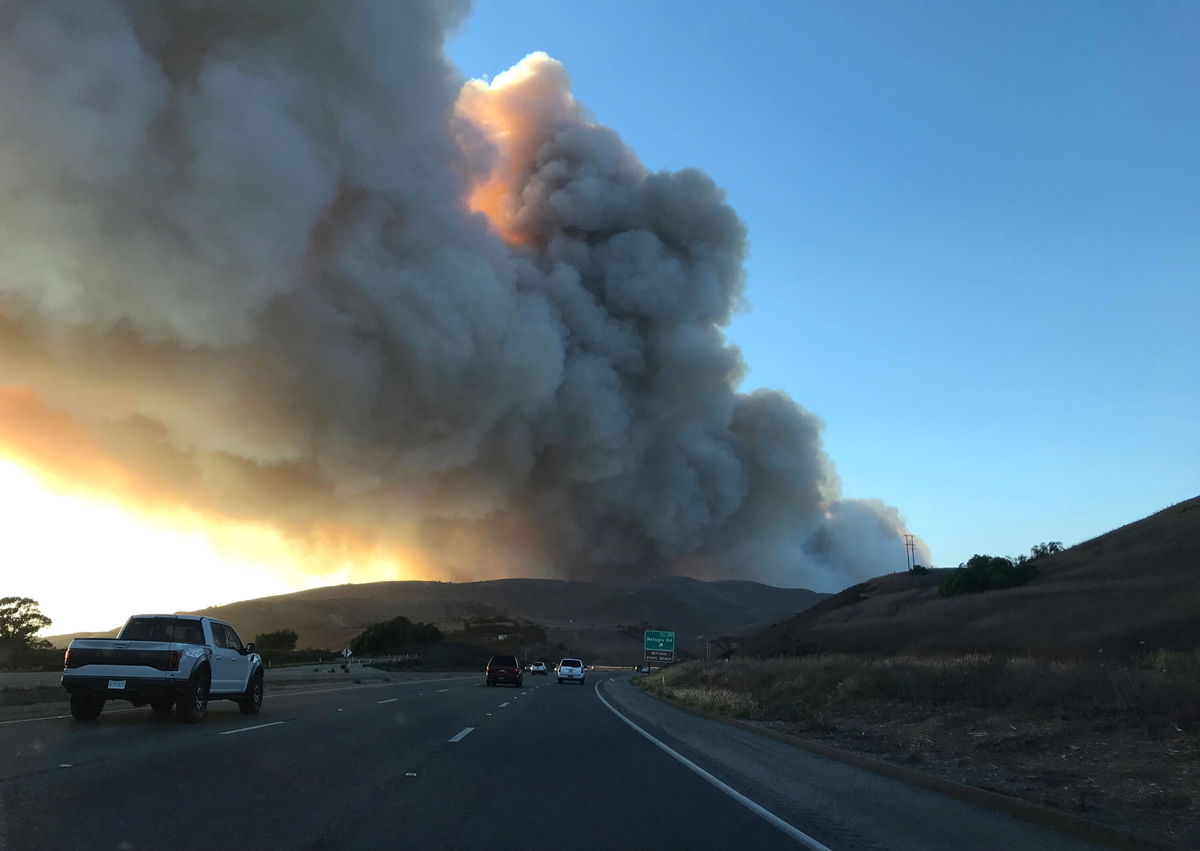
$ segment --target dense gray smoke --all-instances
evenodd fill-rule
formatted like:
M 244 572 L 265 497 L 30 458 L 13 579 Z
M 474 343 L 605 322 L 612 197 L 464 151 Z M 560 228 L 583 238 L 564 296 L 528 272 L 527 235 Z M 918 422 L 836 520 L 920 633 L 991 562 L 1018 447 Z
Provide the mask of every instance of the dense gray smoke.
M 142 482 L 140 493 L 219 516 L 268 522 L 305 547 L 336 541 L 351 549 L 418 553 L 429 571 L 466 579 L 512 575 L 632 578 L 674 572 L 830 588 L 903 566 L 902 520 L 883 504 L 841 499 L 816 418 L 779 392 L 736 393 L 745 366 L 721 334 L 744 289 L 745 229 L 714 183 L 700 171 L 649 173 L 613 131 L 590 122 L 571 96 L 565 70 L 545 55 L 534 55 L 491 84 L 463 84 L 442 55 L 443 38 L 467 10 L 453 3 L 89 2 L 6 2 L 0 10 L 0 385 L 32 390 L 43 407 L 73 422 L 104 455 Z

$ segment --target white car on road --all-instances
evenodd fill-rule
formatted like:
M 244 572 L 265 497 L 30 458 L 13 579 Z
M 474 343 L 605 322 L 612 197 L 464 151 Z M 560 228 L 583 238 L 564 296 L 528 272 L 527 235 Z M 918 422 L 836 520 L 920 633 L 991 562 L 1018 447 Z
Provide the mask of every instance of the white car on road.
M 585 666 L 581 660 L 572 658 L 564 658 L 560 662 L 557 668 L 557 676 L 559 685 L 565 681 L 574 681 L 584 685 L 585 677 Z

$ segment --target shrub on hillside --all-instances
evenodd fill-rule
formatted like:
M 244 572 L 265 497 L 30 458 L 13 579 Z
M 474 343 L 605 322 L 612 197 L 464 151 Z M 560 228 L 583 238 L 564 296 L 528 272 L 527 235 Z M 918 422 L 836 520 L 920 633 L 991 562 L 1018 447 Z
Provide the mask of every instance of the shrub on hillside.
M 370 625 L 350 642 L 350 650 L 357 655 L 384 655 L 398 653 L 413 645 L 437 643 L 441 641 L 441 632 L 435 625 L 421 622 L 414 623 L 405 617 L 400 616 L 391 620 Z
M 260 652 L 269 652 L 290 651 L 295 649 L 298 639 L 298 635 L 295 631 L 288 629 L 283 629 L 272 632 L 258 634 L 255 639 L 256 649 Z
M 1015 563 L 1007 558 L 975 554 L 964 566 L 957 569 L 940 586 L 940 594 L 945 597 L 969 593 L 975 593 L 1019 586 L 1027 583 L 1040 573 L 1037 567 L 1030 561 Z

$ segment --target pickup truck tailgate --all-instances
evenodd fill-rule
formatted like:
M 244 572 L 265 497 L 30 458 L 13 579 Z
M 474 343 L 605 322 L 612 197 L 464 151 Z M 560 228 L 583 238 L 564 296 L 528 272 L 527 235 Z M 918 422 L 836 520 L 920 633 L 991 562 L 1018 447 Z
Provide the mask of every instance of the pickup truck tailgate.
M 64 667 L 69 672 L 88 666 L 123 667 L 144 667 L 163 671 L 178 670 L 181 652 L 185 646 L 169 642 L 106 640 L 94 640 L 82 641 L 76 640 L 69 649 L 64 660 Z

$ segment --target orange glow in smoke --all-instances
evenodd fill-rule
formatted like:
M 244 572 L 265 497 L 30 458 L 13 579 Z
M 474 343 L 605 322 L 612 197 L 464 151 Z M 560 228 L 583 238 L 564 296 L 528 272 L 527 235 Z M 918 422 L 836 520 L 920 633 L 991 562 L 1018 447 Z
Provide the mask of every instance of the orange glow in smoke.
M 475 185 L 468 199 L 470 208 L 487 216 L 493 227 L 506 241 L 516 244 L 527 242 L 534 236 L 521 224 L 519 190 L 524 176 L 535 161 L 538 149 L 557 125 L 557 118 L 575 115 L 577 108 L 569 90 L 569 81 L 563 67 L 544 53 L 538 52 L 527 56 L 510 69 L 494 77 L 492 81 L 470 80 L 461 89 L 456 107 L 459 117 L 467 119 L 479 129 L 494 148 L 495 156 L 487 176 Z

